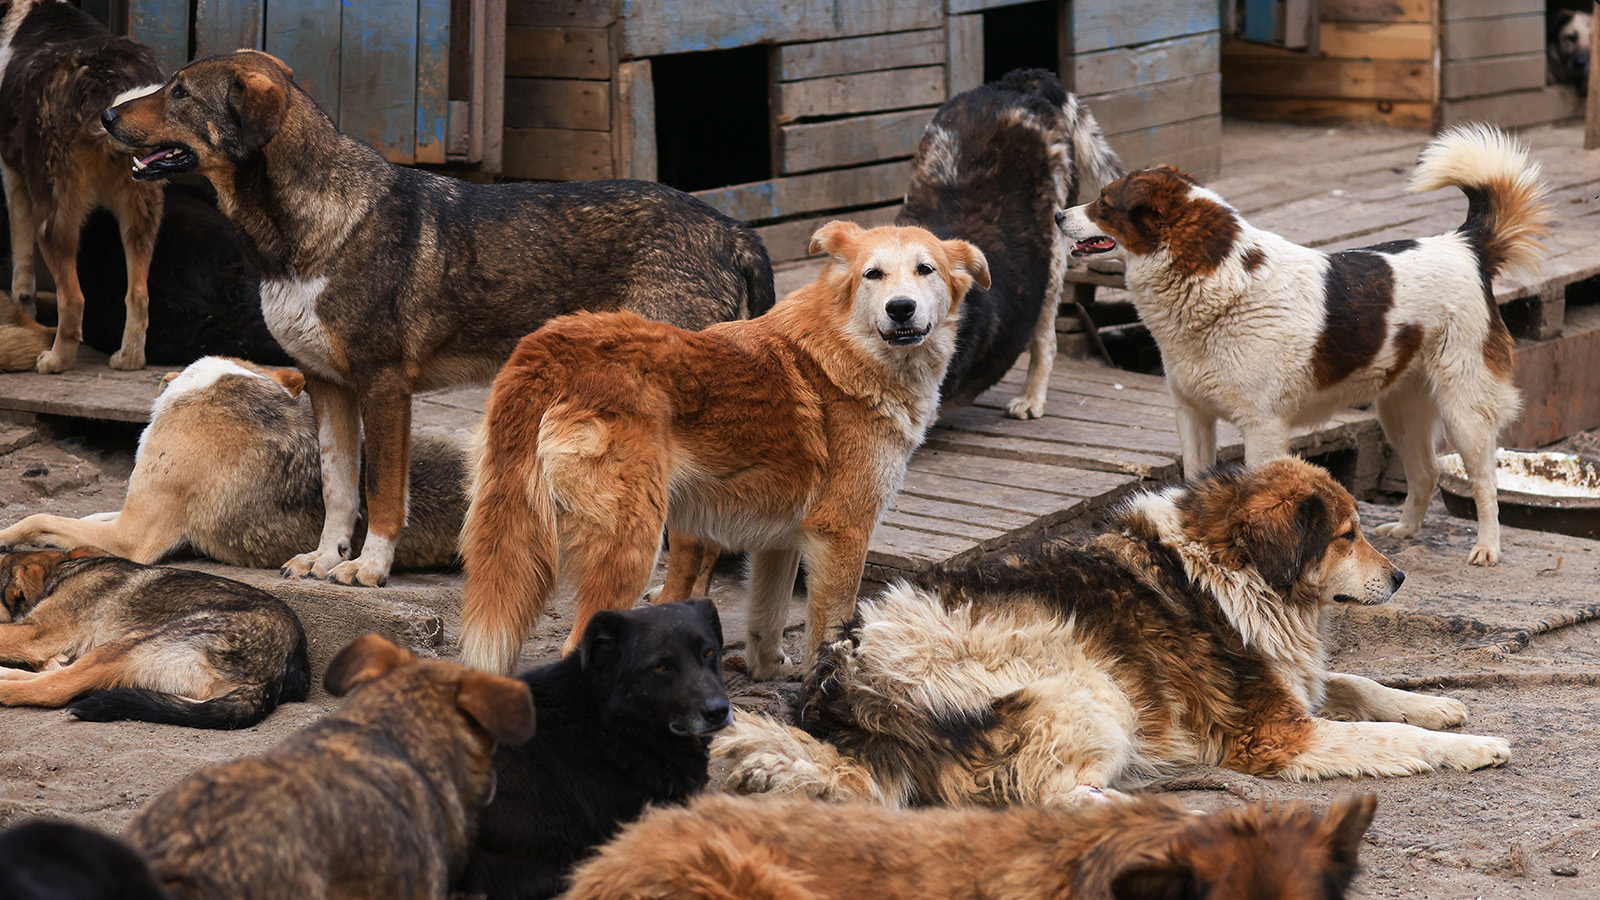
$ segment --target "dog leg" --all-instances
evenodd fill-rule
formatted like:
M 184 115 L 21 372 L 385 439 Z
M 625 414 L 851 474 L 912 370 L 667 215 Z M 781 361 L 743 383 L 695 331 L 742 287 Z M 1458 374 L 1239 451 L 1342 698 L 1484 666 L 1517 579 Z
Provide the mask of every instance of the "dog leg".
M 1183 460 L 1185 479 L 1191 479 L 1197 477 L 1213 466 L 1216 460 L 1216 421 L 1214 417 L 1204 412 L 1173 389 L 1172 394 L 1174 400 L 1176 423 Z
M 336 565 L 326 574 L 329 580 L 347 585 L 380 586 L 387 582 L 397 543 L 406 519 L 408 503 L 410 435 L 412 381 L 396 373 L 385 373 L 370 381 L 361 397 L 360 412 L 365 436 L 366 462 L 367 534 L 359 557 Z
M 127 685 L 127 658 L 133 642 L 120 642 L 95 648 L 73 664 L 57 669 L 35 673 L 31 678 L 0 680 L 0 705 L 12 706 L 61 707 L 82 695 L 94 691 Z
M 1438 470 L 1434 447 L 1434 433 L 1439 411 L 1421 378 L 1409 377 L 1376 401 L 1380 422 L 1387 437 L 1401 458 L 1407 482 L 1407 494 L 1399 521 L 1376 526 L 1376 534 L 1397 538 L 1408 538 L 1418 533 L 1437 484 Z
M 858 529 L 841 529 L 835 532 L 802 544 L 802 554 L 807 571 L 808 611 L 806 635 L 806 660 L 808 664 L 817 659 L 824 642 L 832 638 L 834 631 L 853 615 L 865 563 L 870 532 L 864 534 Z M 866 524 L 869 530 L 875 517 Z
M 668 564 L 664 582 L 656 603 L 678 602 L 693 597 L 708 596 L 710 574 L 719 556 L 719 548 L 715 545 L 668 528 Z
M 1029 346 L 1029 362 L 1026 380 L 1022 392 L 1007 404 L 1008 417 L 1027 420 L 1040 418 L 1044 411 L 1049 383 L 1057 350 L 1057 339 L 1055 327 L 1060 301 L 1062 274 L 1058 270 L 1058 263 L 1052 261 L 1050 280 Z M 1060 231 L 1052 229 L 1059 237 Z
M 885 790 L 865 765 L 840 753 L 836 748 L 786 724 L 735 710 L 733 726 L 718 734 L 711 743 L 711 757 L 733 763 L 723 782 L 723 791 L 742 794 L 796 794 L 833 802 L 864 801 L 900 806 L 909 800 L 909 790 Z
M 361 424 L 353 393 L 344 386 L 307 374 L 305 390 L 311 398 L 318 429 L 325 520 L 318 549 L 290 559 L 281 569 L 285 577 L 325 577 L 332 568 L 348 557 L 359 506 L 358 486 L 360 467 L 360 446 Z
M 15 624 L 0 624 L 0 661 L 35 667 L 41 666 L 65 649 L 67 641 L 47 635 L 38 625 L 30 623 Z M 33 673 L 25 672 L 21 677 L 14 674 L 17 670 L 6 670 L 6 678 L 31 677 Z
M 11 286 L 12 301 L 30 317 L 36 316 L 36 283 L 34 271 L 35 227 L 31 195 L 20 174 L 9 167 L 0 165 L 0 176 L 7 200 L 13 268 Z
M 1249 739 L 1256 747 L 1284 748 L 1299 745 L 1305 748 L 1279 765 L 1257 765 L 1244 770 L 1294 780 L 1314 780 L 1333 777 L 1392 776 L 1415 774 L 1444 768 L 1466 770 L 1502 765 L 1510 760 L 1510 745 L 1499 738 L 1427 730 L 1413 725 L 1384 722 L 1340 722 L 1306 717 L 1289 723 L 1256 729 Z
M 1323 705 L 1323 714 L 1328 718 L 1354 721 L 1399 722 L 1434 730 L 1455 726 L 1465 722 L 1467 710 L 1464 704 L 1452 698 L 1431 696 L 1389 688 L 1369 679 L 1354 675 L 1329 673 L 1326 682 L 1326 695 Z
M 99 547 L 110 554 L 144 564 L 155 563 L 183 541 L 181 523 L 174 517 L 160 515 L 159 501 L 141 507 L 129 506 L 124 513 L 98 514 L 78 520 L 45 514 L 30 516 L 0 532 L 0 547 L 38 543 L 65 549 L 87 546 Z M 154 507 L 155 515 L 144 514 L 149 507 Z
M 148 324 L 148 273 L 161 217 L 164 196 L 158 186 L 135 185 L 132 189 L 118 191 L 118 205 L 113 211 L 119 223 L 126 262 L 128 287 L 125 297 L 126 321 L 120 349 L 111 357 L 109 364 L 113 369 L 136 370 L 145 365 L 145 343 Z
M 1476 542 L 1469 555 L 1469 563 L 1478 566 L 1493 566 L 1499 563 L 1501 548 L 1498 508 L 1496 466 L 1496 430 L 1492 423 L 1481 421 L 1462 422 L 1447 414 L 1446 431 L 1458 451 L 1471 485 L 1476 509 L 1478 529 Z
M 791 665 L 782 648 L 782 636 L 794 590 L 801 555 L 798 549 L 760 551 L 753 555 L 749 588 L 750 600 L 746 656 L 750 677 L 757 681 L 770 681 L 793 674 Z
M 54 220 L 46 223 L 41 235 L 40 246 L 46 263 L 57 285 L 58 324 L 53 347 L 38 356 L 36 367 L 38 372 L 48 374 L 60 372 L 73 367 L 82 337 L 82 320 L 84 301 L 76 269 L 81 217 L 74 221 L 64 221 L 59 210 Z
M 1288 432 L 1283 422 L 1279 420 L 1270 420 L 1265 422 L 1243 428 L 1245 444 L 1245 460 L 1247 467 L 1253 468 L 1271 460 L 1289 456 Z

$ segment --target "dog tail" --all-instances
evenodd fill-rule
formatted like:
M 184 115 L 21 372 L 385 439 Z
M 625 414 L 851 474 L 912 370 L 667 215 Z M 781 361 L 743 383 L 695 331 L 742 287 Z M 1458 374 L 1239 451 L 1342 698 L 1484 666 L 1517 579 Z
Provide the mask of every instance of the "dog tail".
M 745 281 L 747 309 L 743 318 L 754 318 L 771 309 L 776 302 L 774 276 L 768 253 L 763 241 L 747 227 L 738 230 L 735 248 L 735 262 Z
M 1548 234 L 1551 216 L 1539 164 L 1528 161 L 1528 147 L 1488 124 L 1475 123 L 1454 126 L 1441 133 L 1424 149 L 1408 189 L 1422 193 L 1454 185 L 1469 197 L 1468 220 L 1457 230 L 1475 244 L 1490 277 L 1508 270 L 1534 273 L 1545 255 L 1538 238 Z
M 544 601 L 556 584 L 558 556 L 556 510 L 538 452 L 537 434 L 545 409 L 522 407 L 506 419 L 527 417 L 521 425 L 497 426 L 497 403 L 501 390 L 498 379 L 486 418 L 477 431 L 469 505 L 463 524 L 461 545 L 465 580 L 461 634 L 461 663 L 497 674 L 511 674 L 521 645 L 542 611 Z
M 269 686 L 261 684 L 240 685 L 226 694 L 207 701 L 195 701 L 179 696 L 141 688 L 115 688 L 91 694 L 71 704 L 67 710 L 80 720 L 96 722 L 131 720 L 199 728 L 230 730 L 254 726 L 276 707 L 277 699 Z
M 1108 144 L 1097 121 L 1086 104 L 1073 94 L 1068 94 L 1062 110 L 1070 131 L 1076 164 L 1081 174 L 1087 178 L 1081 180 L 1100 186 L 1107 185 L 1126 174 L 1124 167 L 1116 153 Z

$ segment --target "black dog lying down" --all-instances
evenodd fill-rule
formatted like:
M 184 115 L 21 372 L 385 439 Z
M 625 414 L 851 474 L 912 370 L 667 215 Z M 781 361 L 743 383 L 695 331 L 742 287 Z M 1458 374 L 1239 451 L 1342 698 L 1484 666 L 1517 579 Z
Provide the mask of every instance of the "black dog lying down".
M 63 821 L 35 820 L 18 825 L 0 835 L 0 900 L 166 900 L 168 895 L 157 885 L 144 859 L 122 840 L 87 827 Z
M 494 759 L 498 786 L 493 800 L 481 814 L 474 849 L 456 890 L 499 898 L 548 898 L 564 890 L 569 869 L 641 813 L 646 804 L 680 803 L 706 785 L 709 736 L 731 722 L 731 709 L 723 687 L 721 665 L 722 631 L 715 606 L 708 600 L 692 600 L 621 612 L 601 611 L 589 623 L 576 654 L 520 676 L 530 687 L 539 717 L 534 739 L 521 746 L 501 745 Z

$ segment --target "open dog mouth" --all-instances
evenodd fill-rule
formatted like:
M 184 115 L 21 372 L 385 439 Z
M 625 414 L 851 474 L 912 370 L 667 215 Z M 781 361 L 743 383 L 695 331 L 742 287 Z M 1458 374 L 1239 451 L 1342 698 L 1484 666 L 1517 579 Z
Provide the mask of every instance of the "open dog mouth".
M 197 166 L 199 157 L 193 151 L 180 145 L 160 147 L 148 155 L 135 157 L 132 168 L 132 176 L 135 180 L 148 181 L 157 180 L 169 175 L 185 172 Z
M 1080 258 L 1110 251 L 1116 248 L 1116 243 L 1112 238 L 1105 236 L 1098 236 L 1075 242 L 1071 252 L 1072 256 Z
M 890 331 L 880 331 L 880 337 L 891 346 L 914 346 L 920 344 L 930 332 L 932 328 L 931 324 L 921 330 L 908 327 L 897 328 Z

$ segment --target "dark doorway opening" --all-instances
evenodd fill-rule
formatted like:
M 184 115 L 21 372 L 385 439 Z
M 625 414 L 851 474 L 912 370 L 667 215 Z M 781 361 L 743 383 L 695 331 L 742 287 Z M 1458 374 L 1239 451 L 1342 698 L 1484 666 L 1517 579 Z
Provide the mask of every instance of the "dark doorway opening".
M 764 180 L 772 178 L 768 89 L 768 47 L 756 46 L 736 49 L 654 57 L 651 61 L 655 100 L 658 177 L 661 182 L 687 192 Z

